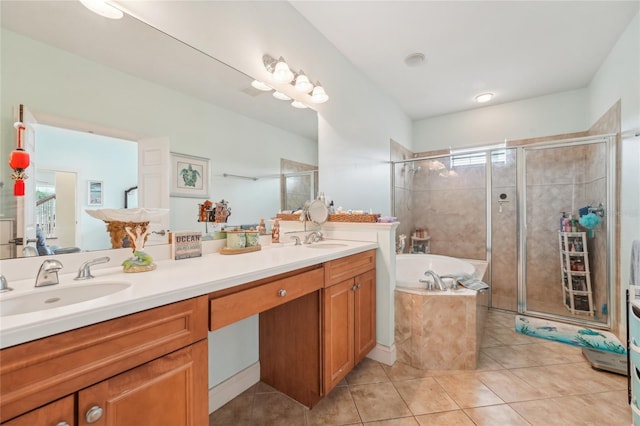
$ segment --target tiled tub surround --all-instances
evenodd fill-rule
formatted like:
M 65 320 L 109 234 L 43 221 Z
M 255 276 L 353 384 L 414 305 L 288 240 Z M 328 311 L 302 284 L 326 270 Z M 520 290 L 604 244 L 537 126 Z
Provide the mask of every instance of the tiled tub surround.
M 476 369 L 488 306 L 488 291 L 478 292 L 462 288 L 452 291 L 409 289 L 395 287 L 395 341 L 398 361 L 422 370 L 471 370 Z M 479 261 L 468 261 L 476 268 L 476 277 L 484 277 L 488 262 Z

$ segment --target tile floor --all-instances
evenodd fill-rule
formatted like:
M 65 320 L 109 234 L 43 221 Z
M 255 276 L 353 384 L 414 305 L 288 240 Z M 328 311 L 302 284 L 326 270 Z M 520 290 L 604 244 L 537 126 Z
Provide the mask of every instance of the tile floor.
M 593 370 L 582 355 L 579 348 L 522 335 L 514 332 L 514 315 L 493 310 L 488 317 L 478 370 L 469 371 L 421 371 L 399 362 L 390 367 L 369 359 L 364 360 L 333 390 L 317 406 L 310 410 L 263 383 L 258 383 L 210 415 L 210 425 L 284 425 L 288 426 L 327 425 L 369 425 L 392 426 L 445 425 L 542 425 L 546 426 L 599 425 L 631 425 L 631 412 L 627 402 L 626 377 L 610 373 Z

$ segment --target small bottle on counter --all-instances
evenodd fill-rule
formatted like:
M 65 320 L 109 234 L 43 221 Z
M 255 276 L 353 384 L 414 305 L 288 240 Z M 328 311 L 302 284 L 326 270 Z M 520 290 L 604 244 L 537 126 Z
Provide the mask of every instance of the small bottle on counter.
M 279 243 L 280 241 L 280 229 L 279 220 L 275 218 L 272 228 L 272 243 Z
M 266 233 L 266 227 L 265 222 L 263 218 L 261 218 L 259 224 L 257 228 L 258 233 L 261 235 L 267 234 Z

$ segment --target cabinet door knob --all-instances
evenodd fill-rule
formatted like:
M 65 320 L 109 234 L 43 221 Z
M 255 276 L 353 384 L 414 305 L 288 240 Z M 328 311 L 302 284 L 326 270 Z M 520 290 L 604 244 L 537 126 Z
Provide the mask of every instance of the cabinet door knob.
M 358 286 L 354 284 L 351 289 L 352 291 L 356 291 L 357 287 Z
M 288 292 L 284 289 L 280 289 L 278 292 L 278 296 L 283 297 L 285 297 L 287 293 Z
M 92 424 L 90 423 L 94 423 L 97 421 L 101 418 L 103 414 L 103 410 L 101 407 L 97 406 L 92 406 L 86 413 L 85 418 L 87 423 Z
M 58 423 L 54 426 L 70 426 L 68 422 L 64 421 L 62 421 Z

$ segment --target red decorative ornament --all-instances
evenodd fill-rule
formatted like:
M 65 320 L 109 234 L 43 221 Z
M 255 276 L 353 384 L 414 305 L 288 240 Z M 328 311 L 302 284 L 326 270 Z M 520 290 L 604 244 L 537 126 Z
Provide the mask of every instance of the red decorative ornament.
M 25 185 L 24 180 L 28 178 L 25 170 L 27 169 L 30 163 L 29 153 L 24 150 L 22 146 L 22 133 L 26 128 L 23 123 L 17 122 L 13 124 L 17 131 L 17 149 L 11 152 L 9 159 L 9 165 L 14 170 L 11 175 L 11 179 L 15 180 L 14 187 L 14 196 L 25 196 Z

